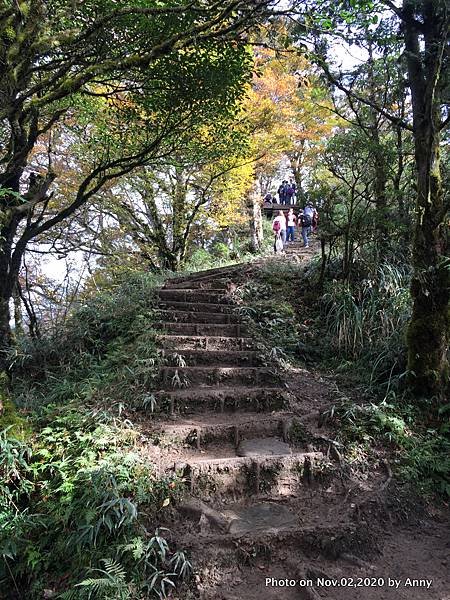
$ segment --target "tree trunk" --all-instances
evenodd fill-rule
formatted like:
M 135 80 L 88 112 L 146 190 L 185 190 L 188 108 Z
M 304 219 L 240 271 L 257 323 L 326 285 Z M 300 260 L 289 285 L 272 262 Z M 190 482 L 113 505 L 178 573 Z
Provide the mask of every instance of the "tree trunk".
M 11 345 L 12 336 L 10 326 L 10 313 L 9 304 L 10 296 L 9 298 L 3 280 L 0 285 L 0 373 L 6 366 L 6 355 Z M 0 272 L 0 282 L 2 275 Z
M 173 193 L 173 217 L 172 215 L 173 231 L 172 258 L 172 264 L 169 268 L 174 271 L 178 270 L 185 257 L 186 252 L 187 234 L 189 230 L 189 225 L 186 212 L 186 207 L 187 187 L 185 174 L 182 167 L 175 167 L 175 183 Z
M 7 362 L 6 357 L 12 343 L 12 334 L 10 324 L 10 303 L 17 280 L 21 261 L 21 255 L 13 252 L 14 237 L 20 220 L 10 215 L 8 210 L 4 210 L 1 215 L 3 222 L 3 226 L 0 231 L 0 375 L 7 367 Z
M 449 322 L 448 316 L 449 292 L 449 271 L 444 260 L 445 253 L 444 226 L 435 216 L 442 210 L 442 189 L 439 159 L 439 142 L 437 133 L 431 127 L 416 139 L 417 197 L 417 219 L 415 227 L 413 245 L 413 264 L 414 270 L 411 286 L 413 305 L 412 315 L 407 334 L 409 383 L 416 396 L 428 398 L 442 394 L 448 377 L 448 364 L 447 357 Z
M 374 196 L 376 212 L 375 213 L 375 230 L 376 236 L 375 245 L 378 256 L 378 262 L 384 258 L 389 245 L 388 215 L 387 212 L 387 182 L 388 178 L 385 158 L 382 144 L 380 138 L 380 116 L 375 109 L 370 109 L 370 131 L 369 135 L 371 142 L 373 158 L 374 178 Z M 369 88 L 372 98 L 375 98 L 377 93 L 374 70 L 374 64 L 372 42 L 369 46 L 368 75 L 369 79 Z
M 380 257 L 384 257 L 389 246 L 388 216 L 387 211 L 387 193 L 386 189 L 387 183 L 387 175 L 385 162 L 382 145 L 381 145 L 377 119 L 375 114 L 373 114 L 374 122 L 371 133 L 374 156 L 374 173 L 375 177 L 374 184 L 374 192 L 376 211 L 376 219 L 375 226 L 377 238 L 376 245 Z
M 17 282 L 13 293 L 14 307 L 14 328 L 15 334 L 19 334 L 22 335 L 24 330 L 23 328 L 22 305 L 20 294 L 19 285 Z
M 247 206 L 249 215 L 249 219 L 251 242 L 251 247 L 253 252 L 257 253 L 262 249 L 263 236 L 262 213 L 261 207 L 262 203 L 262 198 L 260 192 L 259 184 L 256 179 L 255 182 L 248 194 L 247 199 Z
M 321 253 L 321 263 L 319 279 L 318 284 L 319 291 L 323 291 L 324 284 L 326 271 L 327 262 L 326 247 L 326 239 L 322 236 L 320 237 Z
M 404 242 L 405 248 L 409 248 L 411 239 L 410 230 L 404 195 L 401 186 L 403 176 L 405 169 L 403 141 L 403 130 L 399 125 L 396 129 L 396 144 L 397 166 L 396 172 L 393 181 L 393 190 L 397 203 L 399 219 L 402 227 L 401 234 Z
M 408 353 L 408 381 L 414 396 L 423 398 L 444 397 L 448 378 L 449 292 L 450 274 L 446 260 L 447 245 L 445 229 L 446 212 L 443 197 L 439 151 L 441 122 L 441 101 L 443 58 L 448 32 L 448 16 L 443 2 L 423 0 L 420 5 L 424 22 L 423 26 L 424 50 L 420 44 L 418 29 L 414 26 L 412 18 L 417 10 L 416 0 L 404 0 L 403 10 L 405 15 L 404 28 L 409 81 L 412 97 L 417 187 L 416 208 L 416 220 L 413 243 L 413 275 L 411 285 L 413 308 L 407 335 Z
M 303 188 L 303 179 L 301 165 L 301 157 L 302 153 L 297 153 L 290 156 L 290 165 L 293 173 L 296 186 L 297 204 L 304 206 L 306 202 L 306 198 L 305 191 Z

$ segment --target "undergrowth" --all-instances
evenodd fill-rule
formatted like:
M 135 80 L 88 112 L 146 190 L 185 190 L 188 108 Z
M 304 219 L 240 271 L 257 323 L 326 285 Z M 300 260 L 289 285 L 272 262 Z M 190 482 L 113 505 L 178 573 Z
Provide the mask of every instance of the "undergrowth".
M 230 239 L 228 244 L 218 240 L 216 240 L 206 248 L 196 248 L 188 258 L 183 266 L 183 272 L 188 273 L 215 268 L 228 266 L 240 263 L 247 263 L 252 261 L 259 257 L 269 255 L 273 253 L 273 234 L 270 221 L 263 219 L 263 224 L 264 238 L 262 242 L 262 246 L 257 253 L 252 247 L 248 239 L 248 234 L 247 227 L 239 227 L 230 232 Z
M 88 300 L 81 302 L 62 327 L 37 340 L 23 338 L 14 349 L 11 358 L 15 400 L 24 409 L 37 409 L 49 403 L 61 404 L 75 400 L 85 404 L 93 403 L 97 406 L 102 405 L 108 408 L 144 404 L 148 394 L 148 390 L 156 376 L 159 358 L 156 349 L 156 334 L 153 326 L 158 317 L 156 298 L 156 287 L 162 279 L 150 274 L 135 274 L 118 283 L 109 290 L 98 293 Z
M 410 312 L 409 273 L 395 264 L 383 264 L 370 274 L 361 266 L 359 279 L 351 283 L 338 279 L 328 279 L 323 289 L 318 288 L 320 262 L 313 260 L 306 268 L 289 262 L 269 261 L 254 271 L 254 277 L 236 291 L 241 313 L 245 315 L 253 332 L 264 342 L 271 355 L 294 364 L 301 362 L 325 372 L 332 372 L 342 388 L 348 390 L 348 397 L 337 402 L 326 417 L 335 425 L 339 440 L 347 446 L 347 459 L 362 464 L 377 448 L 386 447 L 393 456 L 395 471 L 399 478 L 412 484 L 423 493 L 450 496 L 450 428 L 448 424 L 449 405 L 440 406 L 441 418 L 430 420 L 429 413 L 430 400 L 421 404 L 408 398 L 405 386 L 406 364 L 405 334 Z
M 154 465 L 139 452 L 138 433 L 129 419 L 137 409 L 154 408 L 151 392 L 160 359 L 157 353 L 153 325 L 157 318 L 155 286 L 161 281 L 147 274 L 132 276 L 81 304 L 68 319 L 63 329 L 34 342 L 23 341 L 12 354 L 13 392 L 22 419 L 26 417 L 27 428 L 19 440 L 10 426 L 0 434 L 0 586 L 10 599 L 53 597 L 67 600 L 72 598 L 111 599 L 165 598 L 174 586 L 190 576 L 191 566 L 185 554 L 168 542 L 167 532 L 157 528 L 168 508 L 183 493 L 184 483 L 177 474 L 163 476 Z

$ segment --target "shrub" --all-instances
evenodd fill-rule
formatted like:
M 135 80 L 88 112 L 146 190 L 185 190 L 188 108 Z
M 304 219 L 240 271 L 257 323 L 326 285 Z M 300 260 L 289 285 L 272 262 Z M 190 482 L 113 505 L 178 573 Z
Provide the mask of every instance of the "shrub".
M 154 579 L 152 591 L 156 596 L 164 591 L 164 578 L 168 576 L 173 585 L 180 575 L 169 568 L 173 555 L 167 544 L 164 560 L 155 553 L 147 552 L 147 564 L 141 563 L 139 553 L 130 551 L 130 544 L 146 546 L 152 539 L 147 532 L 146 523 L 155 520 L 162 509 L 180 496 L 184 484 L 175 476 L 160 476 L 152 465 L 133 450 L 135 434 L 128 426 L 113 419 L 108 424 L 103 415 L 94 415 L 74 405 L 66 407 L 47 407 L 39 421 L 39 430 L 30 446 L 2 435 L 0 439 L 2 484 L 0 490 L 0 521 L 2 525 L 0 537 L 0 552 L 3 560 L 0 566 L 0 583 L 14 586 L 29 598 L 41 597 L 42 587 L 52 585 L 59 591 L 72 587 L 85 580 L 93 565 L 100 565 L 102 560 L 120 562 L 125 568 L 127 585 L 137 591 L 149 587 L 149 580 L 156 572 L 165 574 Z M 90 586 L 90 598 L 102 598 L 105 586 Z

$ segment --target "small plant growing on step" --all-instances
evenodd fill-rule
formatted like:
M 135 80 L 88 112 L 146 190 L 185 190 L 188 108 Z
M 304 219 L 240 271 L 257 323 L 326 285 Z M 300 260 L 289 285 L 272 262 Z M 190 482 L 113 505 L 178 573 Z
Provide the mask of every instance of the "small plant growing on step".
M 151 413 L 153 413 L 157 410 L 158 406 L 157 400 L 153 394 L 145 394 L 142 398 L 142 402 L 141 404 L 143 409 L 146 410 L 150 410 Z
M 170 564 L 173 570 L 178 576 L 178 577 L 184 581 L 190 577 L 192 573 L 192 566 L 191 562 L 187 558 L 185 552 L 180 551 L 175 552 L 170 561 Z
M 268 357 L 271 363 L 275 363 L 283 369 L 287 369 L 289 365 L 287 359 L 287 355 L 281 347 L 272 347 L 269 353 Z
M 173 376 L 171 381 L 172 385 L 172 387 L 177 388 L 186 388 L 190 386 L 190 380 L 185 376 L 180 376 L 178 370 L 176 370 L 174 376 Z
M 187 364 L 184 356 L 178 353 L 174 353 L 172 356 L 172 360 L 175 365 L 182 368 L 185 367 L 186 367 Z

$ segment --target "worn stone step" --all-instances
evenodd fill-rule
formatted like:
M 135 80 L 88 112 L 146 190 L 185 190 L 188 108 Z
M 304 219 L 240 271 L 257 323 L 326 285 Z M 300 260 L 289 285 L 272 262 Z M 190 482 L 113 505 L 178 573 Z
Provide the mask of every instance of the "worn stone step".
M 189 387 L 184 389 L 166 390 L 160 390 L 154 394 L 160 409 L 175 414 L 198 413 L 205 411 L 215 411 L 219 413 L 254 412 L 266 412 L 283 409 L 288 403 L 290 398 L 290 393 L 284 387 L 257 387 L 236 386 L 232 387 Z
M 192 289 L 188 288 L 178 289 L 163 288 L 158 291 L 159 298 L 164 301 L 189 302 L 211 303 L 218 304 L 229 304 L 232 300 L 223 290 L 215 291 L 208 289 Z
M 172 388 L 180 388 L 192 386 L 197 384 L 206 386 L 217 385 L 246 385 L 256 387 L 261 387 L 269 384 L 276 385 L 280 383 L 280 376 L 274 371 L 268 368 L 256 367 L 234 367 L 204 366 L 182 367 L 167 366 L 160 369 L 161 382 L 166 385 Z
M 193 335 L 189 336 L 166 334 L 161 334 L 157 337 L 160 347 L 166 349 L 170 349 L 179 351 L 200 349 L 212 351 L 215 350 L 251 350 L 255 348 L 255 343 L 252 338 L 242 337 L 206 336 Z
M 211 278 L 193 280 L 188 280 L 179 282 L 170 280 L 165 283 L 164 289 L 202 289 L 214 291 L 221 291 L 222 293 L 229 289 L 230 285 L 231 285 L 229 277 Z
M 233 307 L 227 304 L 204 302 L 184 302 L 172 300 L 162 300 L 160 303 L 160 308 L 164 310 L 171 309 L 179 311 L 196 312 L 227 313 L 233 313 Z
M 177 334 L 185 336 L 211 336 L 234 337 L 241 337 L 245 332 L 245 327 L 240 324 L 222 324 L 200 323 L 170 322 L 160 323 L 160 328 L 166 332 L 172 334 Z
M 263 366 L 262 356 L 258 351 L 225 350 L 187 349 L 174 349 L 166 348 L 162 354 L 166 361 L 167 366 L 211 366 L 213 365 L 226 367 L 239 366 Z
M 194 556 L 199 550 L 202 556 L 211 556 L 209 567 L 214 570 L 224 568 L 229 570 L 233 568 L 238 570 L 242 568 L 242 547 L 271 549 L 267 565 L 270 574 L 270 558 L 276 549 L 285 554 L 287 550 L 297 556 L 323 556 L 330 561 L 345 553 L 350 554 L 359 540 L 368 532 L 366 520 L 356 525 L 351 514 L 352 508 L 342 507 L 339 512 L 335 510 L 328 510 L 329 514 L 320 511 L 320 507 L 307 505 L 308 509 L 315 508 L 313 516 L 305 525 L 304 507 L 299 507 L 292 500 L 256 497 L 235 502 L 227 502 L 223 507 L 217 502 L 212 505 L 192 496 L 188 497 L 177 507 L 184 518 L 192 519 L 197 525 L 202 517 L 204 525 L 195 537 L 191 534 L 183 540 L 183 548 L 188 548 Z M 215 589 L 209 588 L 210 595 L 205 596 L 205 600 L 223 598 L 220 583 Z M 289 567 L 285 575 L 291 579 L 295 573 L 305 575 L 297 564 L 298 571 L 293 570 L 288 562 Z M 242 600 L 254 598 L 254 593 L 244 597 L 240 595 L 226 596 L 227 600 Z M 322 598 L 318 594 L 302 594 L 292 598 Z M 287 597 L 278 589 L 278 594 L 270 597 L 283 600 Z M 310 489 L 305 485 L 304 492 L 310 496 Z
M 193 519 L 197 522 L 207 522 L 207 539 L 200 534 L 199 538 L 207 544 L 211 543 L 211 538 L 215 538 L 214 542 L 222 551 L 224 547 L 224 536 L 232 540 L 234 536 L 244 536 L 248 534 L 255 536 L 274 534 L 278 535 L 282 532 L 288 532 L 299 529 L 301 522 L 301 518 L 297 511 L 293 510 L 284 503 L 271 501 L 252 500 L 248 503 L 229 503 L 224 507 L 214 507 L 193 496 L 188 496 L 176 507 L 185 517 Z M 229 557 L 236 561 L 236 569 L 242 560 L 242 556 L 237 560 L 231 548 L 227 548 Z M 218 539 L 211 532 L 220 532 L 222 537 Z M 219 557 L 216 552 L 215 557 Z
M 169 280 L 171 283 L 176 284 L 188 281 L 195 281 L 213 279 L 217 276 L 217 278 L 228 277 L 241 272 L 248 268 L 249 264 L 237 264 L 235 265 L 215 268 L 201 271 L 173 278 Z
M 193 324 L 198 323 L 204 323 L 212 325 L 215 324 L 237 324 L 239 321 L 239 315 L 231 313 L 211 312 L 202 312 L 171 309 L 160 309 L 159 314 L 162 321 L 167 322 L 171 321 L 175 323 L 189 323 Z
M 201 493 L 203 497 L 217 497 L 222 498 L 228 495 L 235 497 L 262 494 L 281 496 L 294 495 L 297 490 L 312 480 L 317 466 L 323 459 L 323 454 L 319 452 L 296 452 L 288 455 L 264 455 L 247 457 L 227 456 L 219 458 L 189 458 L 188 462 L 175 463 L 174 468 L 182 473 L 189 484 L 192 494 Z
M 268 414 L 254 412 L 240 413 L 230 413 L 226 414 L 213 412 L 208 412 L 192 416 L 184 416 L 172 417 L 176 419 L 158 424 L 158 429 L 165 439 L 175 439 L 199 449 L 207 447 L 211 443 L 223 442 L 230 443 L 237 447 L 241 441 L 256 437 L 277 436 L 287 442 L 289 438 L 289 432 L 295 418 L 292 413 L 284 412 L 275 412 Z

